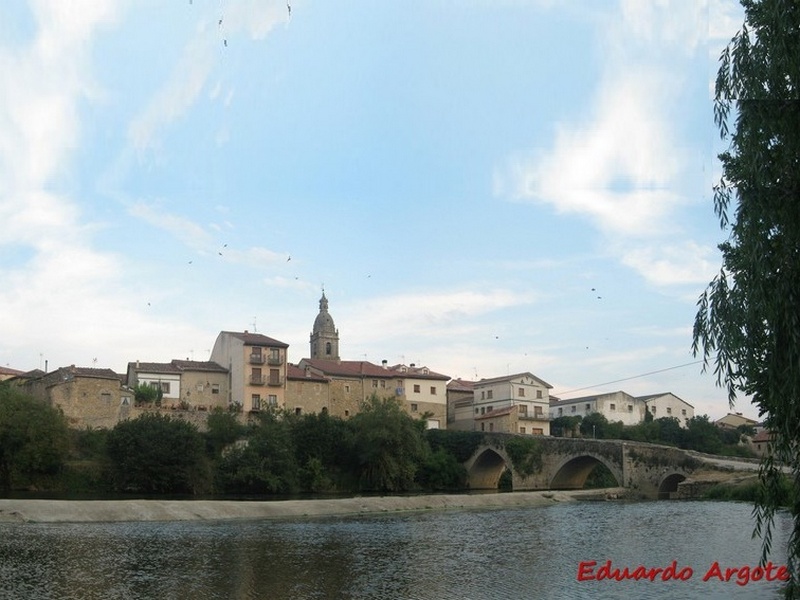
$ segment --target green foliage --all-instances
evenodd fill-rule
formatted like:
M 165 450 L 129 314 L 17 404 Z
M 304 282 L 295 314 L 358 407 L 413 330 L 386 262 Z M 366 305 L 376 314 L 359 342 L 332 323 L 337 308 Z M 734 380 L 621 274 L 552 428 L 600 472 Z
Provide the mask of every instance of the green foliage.
M 584 489 L 596 489 L 618 487 L 620 486 L 615 477 L 607 467 L 599 462 L 589 474 L 584 484 Z
M 224 454 L 219 463 L 217 470 L 217 484 L 221 492 L 231 493 L 288 494 L 299 490 L 299 468 L 289 422 L 283 415 L 275 411 L 267 411 L 259 414 L 259 422 L 248 431 L 245 443 L 236 446 Z
M 558 437 L 570 437 L 579 431 L 579 426 L 582 420 L 581 416 L 575 415 L 577 416 L 561 416 L 552 420 L 550 425 L 551 435 Z
M 17 488 L 35 484 L 38 477 L 56 474 L 62 469 L 68 446 L 68 432 L 66 422 L 61 412 L 18 391 L 6 383 L 0 383 L 0 488 Z
M 712 364 L 719 384 L 726 387 L 731 406 L 739 393 L 751 397 L 774 436 L 768 455 L 763 459 L 760 475 L 766 493 L 756 503 L 756 531 L 763 536 L 764 559 L 771 548 L 773 518 L 780 505 L 783 466 L 790 468 L 795 479 L 800 479 L 800 455 L 797 451 L 800 416 L 800 185 L 800 57 L 800 4 L 795 0 L 742 0 L 746 21 L 722 53 L 715 87 L 715 121 L 723 138 L 729 142 L 728 149 L 719 156 L 723 173 L 714 195 L 715 210 L 728 237 L 720 246 L 723 266 L 700 298 L 694 325 L 694 353 L 702 353 L 707 365 Z M 800 597 L 797 577 L 800 560 L 800 506 L 792 506 L 793 530 L 789 540 L 788 563 L 794 578 L 787 588 L 787 597 Z
M 330 416 L 325 413 L 290 416 L 291 431 L 296 451 L 297 462 L 301 466 L 300 483 L 302 489 L 313 492 L 328 491 L 335 491 L 345 485 L 349 475 L 348 471 L 353 462 L 353 449 L 352 432 L 345 421 L 339 418 Z
M 378 399 L 374 394 L 364 405 L 361 411 L 348 421 L 353 433 L 353 444 L 360 489 L 379 491 L 406 491 L 414 488 L 417 469 L 424 458 L 428 448 L 423 437 L 424 423 L 413 419 L 403 411 L 398 401 L 393 398 Z
M 180 419 L 175 419 L 156 413 L 147 413 L 134 420 L 119 422 L 108 434 L 106 447 L 115 488 L 121 491 L 144 493 L 196 493 L 205 489 L 208 479 L 203 439 L 195 426 Z
M 484 434 L 480 432 L 452 430 L 433 429 L 425 431 L 425 436 L 429 444 L 431 449 L 435 452 L 441 449 L 452 455 L 456 461 L 462 463 L 467 461 L 484 441 Z
M 521 436 L 516 436 L 508 439 L 505 444 L 505 449 L 512 463 L 513 469 L 523 476 L 528 476 L 542 469 L 542 457 L 543 451 L 541 445 L 538 440 L 533 437 Z
M 586 415 L 580 423 L 580 432 L 585 437 L 593 437 L 597 439 L 622 439 L 624 428 L 622 422 L 609 422 L 605 416 L 597 412 Z
M 467 474 L 465 467 L 453 455 L 442 448 L 437 450 L 427 453 L 419 467 L 417 475 L 417 483 L 422 487 L 429 490 L 458 490 L 466 488 Z
M 137 384 L 133 389 L 135 402 L 138 404 L 153 404 L 160 405 L 161 401 L 163 397 L 163 393 L 161 389 L 147 384 Z
M 206 448 L 210 455 L 216 457 L 220 456 L 225 447 L 237 441 L 244 433 L 245 429 L 239 422 L 235 414 L 230 412 L 226 412 L 221 408 L 217 407 L 208 414 L 207 421 L 207 430 L 203 435 L 206 442 Z

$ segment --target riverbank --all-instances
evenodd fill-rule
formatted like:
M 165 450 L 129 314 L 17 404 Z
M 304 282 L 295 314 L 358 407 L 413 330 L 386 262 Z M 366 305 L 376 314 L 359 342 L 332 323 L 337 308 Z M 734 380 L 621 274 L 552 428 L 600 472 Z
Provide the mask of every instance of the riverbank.
M 174 500 L 79 500 L 0 499 L 0 522 L 70 523 L 91 522 L 232 520 L 252 520 L 338 516 L 436 510 L 465 509 L 483 509 L 549 505 L 580 500 L 600 500 L 625 497 L 624 487 L 600 490 L 551 491 L 474 494 L 451 494 L 407 496 L 359 497 L 348 498 L 271 501 Z

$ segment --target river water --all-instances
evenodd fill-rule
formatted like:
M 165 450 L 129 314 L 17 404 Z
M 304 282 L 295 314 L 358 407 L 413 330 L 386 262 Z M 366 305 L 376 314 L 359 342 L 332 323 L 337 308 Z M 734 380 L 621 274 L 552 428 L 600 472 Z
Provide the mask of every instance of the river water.
M 34 599 L 320 599 L 455 600 L 607 598 L 669 599 L 779 598 L 778 582 L 751 581 L 743 585 L 719 579 L 728 567 L 757 566 L 761 542 L 750 538 L 754 526 L 749 503 L 663 501 L 659 502 L 581 502 L 529 508 L 439 511 L 391 515 L 270 521 L 164 522 L 69 524 L 0 523 L 0 598 Z M 578 580 L 582 562 L 584 578 L 598 575 L 598 569 L 610 559 L 612 568 L 674 567 L 686 580 L 662 581 L 660 573 L 653 581 Z M 778 519 L 772 562 L 783 566 L 790 519 L 784 514 Z M 715 564 L 720 565 L 707 582 L 702 579 Z

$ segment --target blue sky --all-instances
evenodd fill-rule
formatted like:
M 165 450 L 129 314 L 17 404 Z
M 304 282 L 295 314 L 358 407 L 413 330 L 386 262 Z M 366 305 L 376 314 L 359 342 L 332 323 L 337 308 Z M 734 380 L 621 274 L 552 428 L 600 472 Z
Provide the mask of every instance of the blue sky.
M 728 411 L 726 395 L 695 363 L 690 351 L 696 299 L 721 265 L 716 245 L 725 238 L 712 211 L 711 190 L 719 171 L 710 90 L 720 49 L 741 23 L 734 0 L 642 0 L 331 2 L 256 0 L 10 0 L 0 20 L 0 308 L 0 364 L 21 370 L 74 364 L 124 370 L 128 361 L 206 360 L 219 330 L 255 330 L 290 344 L 290 361 L 304 358 L 323 285 L 339 332 L 342 358 L 422 364 L 453 377 L 472 379 L 529 371 L 554 385 L 552 393 L 565 398 L 620 389 L 637 395 L 671 391 L 715 419 Z M 755 409 L 744 399 L 735 409 L 755 418 Z

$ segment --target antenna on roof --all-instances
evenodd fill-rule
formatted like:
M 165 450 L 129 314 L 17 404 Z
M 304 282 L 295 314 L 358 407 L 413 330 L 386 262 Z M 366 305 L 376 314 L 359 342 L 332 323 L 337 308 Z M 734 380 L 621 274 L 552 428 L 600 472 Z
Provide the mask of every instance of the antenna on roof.
M 253 332 L 256 333 L 257 333 L 257 318 L 255 315 L 253 318 L 252 328 L 253 326 Z

